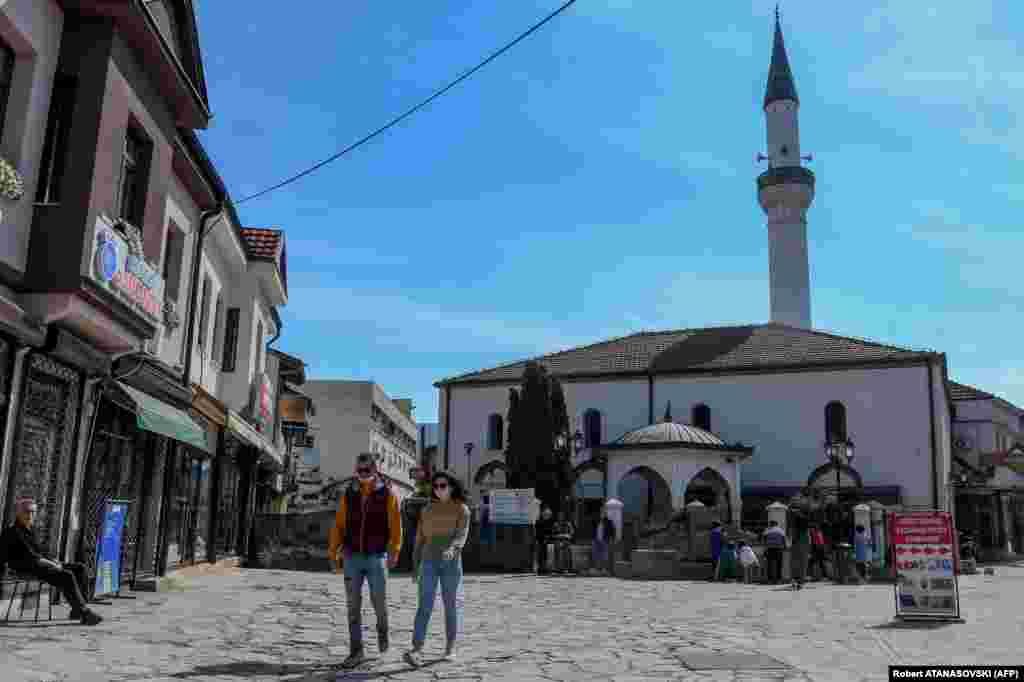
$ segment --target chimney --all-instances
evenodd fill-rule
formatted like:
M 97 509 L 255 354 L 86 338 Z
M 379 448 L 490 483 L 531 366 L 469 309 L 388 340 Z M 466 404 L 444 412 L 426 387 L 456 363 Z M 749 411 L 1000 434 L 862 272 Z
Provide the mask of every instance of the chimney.
M 397 409 L 409 418 L 414 420 L 413 416 L 414 404 L 412 399 L 394 399 L 393 403 Z

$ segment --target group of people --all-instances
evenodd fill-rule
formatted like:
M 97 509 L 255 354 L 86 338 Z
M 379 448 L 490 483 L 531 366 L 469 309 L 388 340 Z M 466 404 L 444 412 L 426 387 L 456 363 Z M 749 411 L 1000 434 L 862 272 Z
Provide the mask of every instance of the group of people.
M 576 535 L 576 528 L 564 512 L 560 512 L 557 521 L 553 520 L 553 513 L 549 507 L 543 506 L 538 520 L 535 525 L 535 550 L 538 575 L 545 575 L 552 572 L 549 568 L 548 546 L 553 545 L 555 551 L 553 572 L 557 574 L 566 574 L 574 572 L 575 568 L 573 561 L 571 547 Z M 591 545 L 592 565 L 596 574 L 606 575 L 610 572 L 608 567 L 610 546 L 615 540 L 616 530 L 614 523 L 609 517 L 607 511 L 603 509 L 595 530 Z
M 346 590 L 350 646 L 350 653 L 341 666 L 353 669 L 366 660 L 361 618 L 363 583 L 368 583 L 371 602 L 377 617 L 378 651 L 383 655 L 390 647 L 386 591 L 388 571 L 397 565 L 402 545 L 402 521 L 397 497 L 389 484 L 378 472 L 374 455 L 365 452 L 357 457 L 355 478 L 341 497 L 334 527 L 330 531 L 328 554 L 335 571 L 344 573 Z M 446 641 L 444 660 L 454 660 L 456 642 L 461 622 L 462 552 L 467 540 L 470 524 L 470 513 L 462 484 L 446 472 L 436 472 L 431 479 L 431 502 L 420 515 L 414 548 L 412 579 L 418 588 L 418 605 L 414 621 L 412 645 L 403 658 L 416 668 L 422 664 L 422 651 L 439 584 L 444 605 Z
M 816 575 L 818 579 L 828 579 L 826 542 L 824 533 L 819 525 L 801 516 L 796 516 L 792 527 L 793 535 L 792 540 L 776 520 L 769 521 L 769 527 L 760 535 L 764 546 L 765 582 L 772 584 L 781 584 L 784 552 L 790 549 L 791 581 L 795 589 L 802 589 L 808 575 Z M 728 538 L 721 523 L 714 521 L 710 535 L 710 543 L 713 568 L 712 581 L 742 579 L 749 583 L 755 568 L 760 567 L 760 560 L 754 550 L 745 540 Z M 872 534 L 862 525 L 856 525 L 853 534 L 854 559 L 860 580 L 867 580 L 873 549 Z

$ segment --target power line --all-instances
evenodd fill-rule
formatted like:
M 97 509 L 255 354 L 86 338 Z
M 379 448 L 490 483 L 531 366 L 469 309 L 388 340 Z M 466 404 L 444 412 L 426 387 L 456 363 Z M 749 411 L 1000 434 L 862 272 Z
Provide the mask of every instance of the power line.
M 291 177 L 268 188 L 235 202 L 236 205 L 255 199 L 292 183 L 320 169 L 361 146 L 404 120 L 447 92 L 519 43 L 574 4 L 577 0 L 568 0 L 564 4 L 531 27 L 512 41 L 489 56 L 481 62 L 424 100 L 393 119 L 391 121 L 330 157 Z

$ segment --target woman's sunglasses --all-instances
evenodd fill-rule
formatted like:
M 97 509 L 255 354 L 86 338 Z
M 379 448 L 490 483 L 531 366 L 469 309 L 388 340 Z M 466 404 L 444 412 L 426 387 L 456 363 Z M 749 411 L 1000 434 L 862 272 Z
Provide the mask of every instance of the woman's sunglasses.
M 443 490 L 448 488 L 449 487 L 447 482 L 438 482 L 433 485 L 434 490 Z

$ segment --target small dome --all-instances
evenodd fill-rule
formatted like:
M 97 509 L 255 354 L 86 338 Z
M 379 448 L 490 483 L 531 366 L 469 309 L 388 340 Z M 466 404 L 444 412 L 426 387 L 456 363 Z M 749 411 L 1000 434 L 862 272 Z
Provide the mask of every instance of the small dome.
M 720 446 L 726 445 L 716 434 L 688 425 L 671 422 L 662 422 L 631 431 L 622 436 L 616 443 L 622 445 L 649 444 L 690 444 Z

